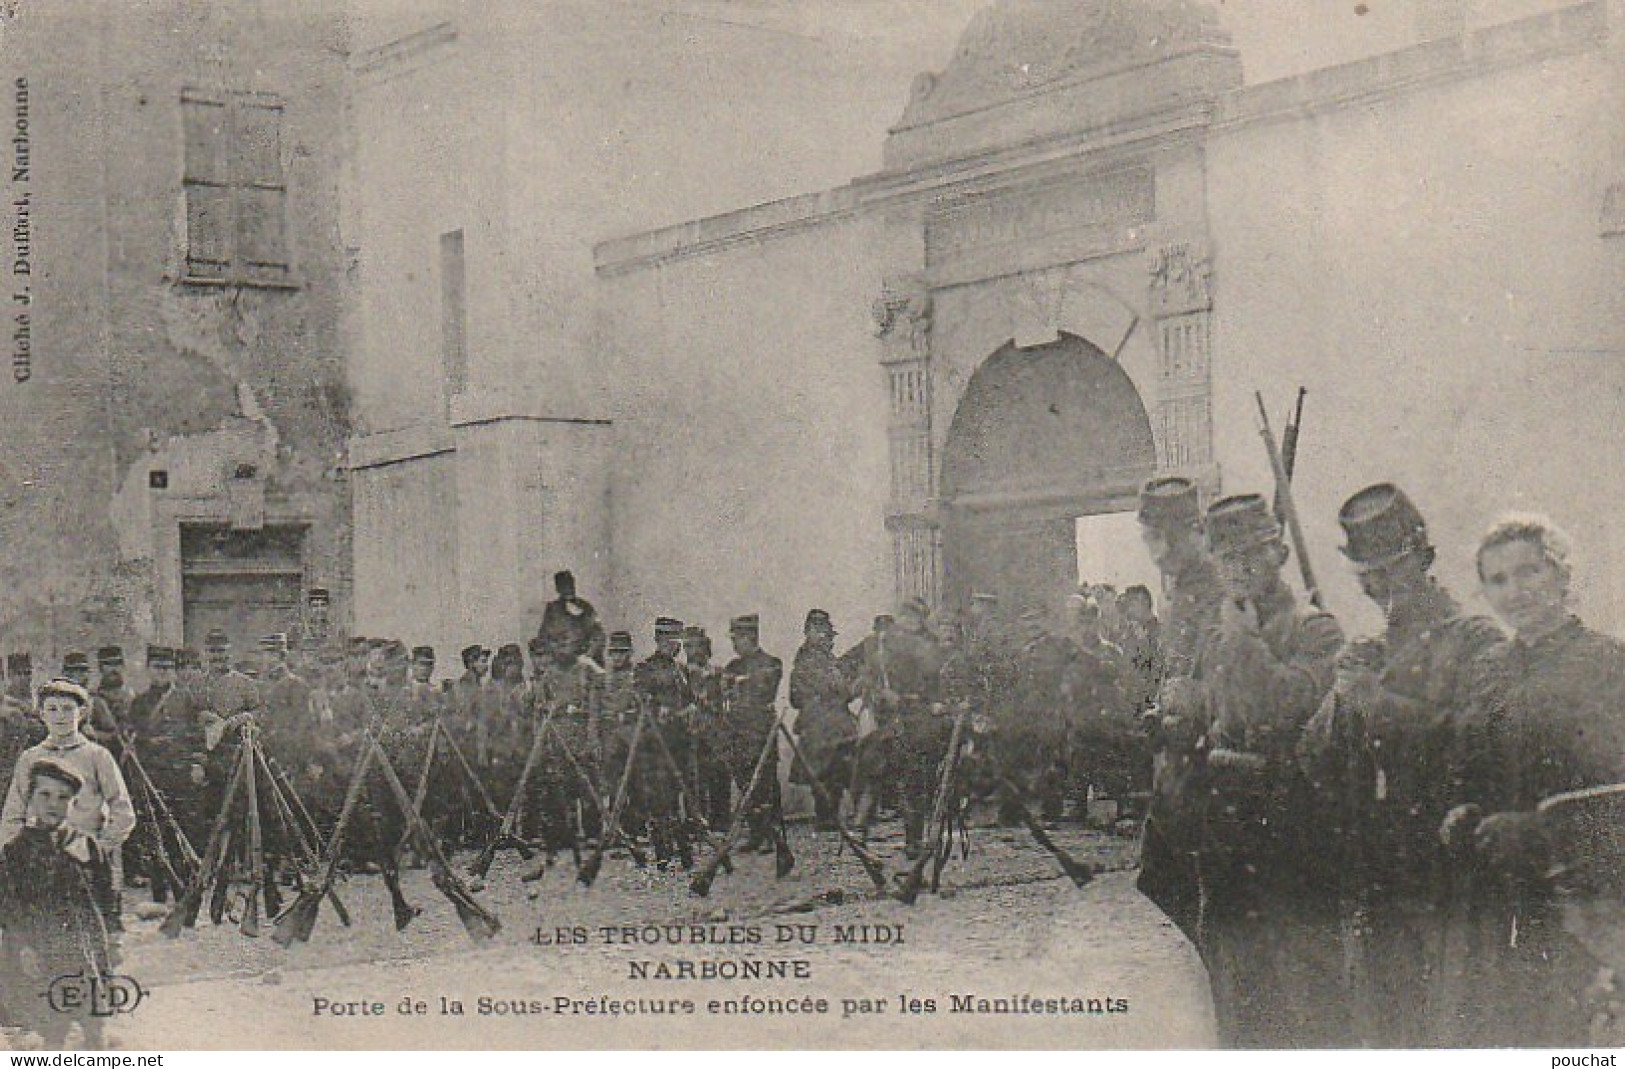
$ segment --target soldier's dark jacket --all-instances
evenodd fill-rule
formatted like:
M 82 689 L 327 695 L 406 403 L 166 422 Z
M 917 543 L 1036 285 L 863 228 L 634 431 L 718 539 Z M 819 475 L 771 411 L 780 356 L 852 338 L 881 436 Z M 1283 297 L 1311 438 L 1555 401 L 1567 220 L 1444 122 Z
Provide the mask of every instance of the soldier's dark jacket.
M 1463 616 L 1453 599 L 1436 585 L 1405 617 L 1390 620 L 1380 648 L 1380 688 L 1371 707 L 1361 708 L 1339 692 L 1329 693 L 1299 742 L 1305 772 L 1324 802 L 1334 841 L 1322 843 L 1327 862 L 1340 857 L 1339 870 L 1359 881 L 1358 895 L 1367 902 L 1407 898 L 1438 902 L 1445 893 L 1444 853 L 1437 831 L 1447 811 L 1461 800 L 1453 762 L 1454 740 L 1471 705 L 1475 681 L 1487 657 L 1503 643 L 1500 630 L 1488 618 Z
M 838 746 L 855 735 L 856 723 L 848 708 L 853 692 L 852 686 L 831 651 L 808 643 L 797 650 L 790 677 L 788 697 L 790 705 L 797 710 L 795 732 L 804 756 L 815 773 L 821 773 L 834 755 Z M 792 769 L 792 779 L 798 782 L 807 782 L 808 771 L 797 762 Z
M 651 712 L 675 713 L 695 702 L 687 672 L 675 658 L 660 650 L 656 651 L 637 665 L 635 677 L 637 689 L 648 702 Z

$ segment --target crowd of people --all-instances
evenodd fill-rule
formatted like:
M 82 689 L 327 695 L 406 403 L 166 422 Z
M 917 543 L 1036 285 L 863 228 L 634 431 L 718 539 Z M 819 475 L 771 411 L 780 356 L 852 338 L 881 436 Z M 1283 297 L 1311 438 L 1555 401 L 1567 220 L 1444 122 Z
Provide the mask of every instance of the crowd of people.
M 117 647 L 101 648 L 94 687 L 88 657 L 74 652 L 36 694 L 27 657 L 10 656 L 0 716 L 0 965 L 11 979 L 111 959 L 111 945 L 62 936 L 95 923 L 120 930 L 119 882 L 148 886 L 155 902 L 180 899 L 203 843 L 220 838 L 238 755 L 252 745 L 329 850 L 385 878 L 402 928 L 415 916 L 398 874 L 417 854 L 513 842 L 535 854 L 521 878 L 537 880 L 561 851 L 615 842 L 660 867 L 694 867 L 696 846 L 737 828 L 742 850 L 776 854 L 780 876 L 792 869 L 778 763 L 788 753 L 788 780 L 812 788 L 817 829 L 864 837 L 882 807 L 900 815 L 909 859 L 937 850 L 927 815 L 986 796 L 1002 821 L 1087 813 L 1091 799 L 1147 799 L 1139 886 L 1194 942 L 1208 970 L 1222 1044 L 1235 1047 L 1573 1045 L 1610 1019 L 1606 975 L 1562 909 L 1620 897 L 1620 866 L 1607 847 L 1625 756 L 1625 647 L 1575 618 L 1568 539 L 1546 520 L 1519 517 L 1495 525 L 1477 548 L 1477 573 L 1498 623 L 1466 614 L 1431 574 L 1436 554 L 1418 508 L 1391 483 L 1362 489 L 1340 510 L 1344 557 L 1387 620 L 1382 636 L 1349 641 L 1333 616 L 1296 596 L 1281 574 L 1290 557 L 1278 502 L 1240 494 L 1203 508 L 1190 480 L 1163 476 L 1143 488 L 1138 516 L 1146 547 L 1163 576 L 1161 619 L 1149 589 L 1083 586 L 1060 606 L 1004 606 L 995 592 L 972 595 L 961 618 L 945 618 L 910 598 L 840 653 L 830 613 L 812 608 L 790 667 L 761 648 L 758 616 L 736 616 L 727 628 L 733 656 L 719 666 L 705 629 L 664 615 L 653 624 L 654 652 L 636 661 L 630 632 L 606 629 L 565 571 L 529 646 L 465 647 L 459 676 L 436 684 L 434 649 L 392 639 L 266 636 L 256 665 L 239 666 L 224 632 L 209 633 L 204 650 L 148 648 L 145 689 L 130 693 Z M 413 843 L 407 816 L 354 755 L 376 739 L 435 841 Z M 298 867 L 296 845 L 288 834 L 264 844 L 271 882 Z

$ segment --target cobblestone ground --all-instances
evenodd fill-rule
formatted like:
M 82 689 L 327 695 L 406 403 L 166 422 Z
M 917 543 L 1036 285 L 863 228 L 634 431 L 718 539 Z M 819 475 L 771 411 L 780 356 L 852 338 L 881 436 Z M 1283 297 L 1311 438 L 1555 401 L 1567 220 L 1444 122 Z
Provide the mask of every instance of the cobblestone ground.
M 122 969 L 148 991 L 137 1013 L 115 1019 L 109 1033 L 126 1049 L 481 1047 L 963 1047 L 1186 1048 L 1212 1045 L 1212 1025 L 1202 968 L 1179 934 L 1133 889 L 1134 843 L 1119 836 L 1068 826 L 1054 833 L 1064 849 L 1107 870 L 1086 888 L 1076 889 L 1022 831 L 974 827 L 968 857 L 954 856 L 937 896 L 923 895 L 913 907 L 877 895 L 851 855 L 836 856 L 834 837 L 791 828 L 798 866 L 789 879 L 774 881 L 772 856 L 748 856 L 702 900 L 689 894 L 687 873 L 640 870 L 613 853 L 595 887 L 580 888 L 567 858 L 537 884 L 521 884 L 517 857 L 500 856 L 479 898 L 505 925 L 495 940 L 475 947 L 422 871 L 407 873 L 407 894 L 424 912 L 404 933 L 396 933 L 377 877 L 355 877 L 340 887 L 355 924 L 344 929 L 325 906 L 311 943 L 289 950 L 207 922 L 171 941 L 130 909 Z M 606 943 L 601 927 L 702 924 L 711 938 L 733 929 L 760 933 L 761 943 Z M 656 979 L 664 972 L 738 967 L 750 960 L 805 974 L 775 979 Z M 896 871 L 906 866 L 895 826 L 884 826 L 873 847 Z M 769 1013 L 712 1013 L 711 1001 L 778 1000 Z M 1023 996 L 1051 1001 L 1076 1000 L 1077 1013 L 1019 1012 Z M 383 1004 L 383 1014 L 318 1012 L 318 1002 Z M 542 944 L 560 927 L 584 929 L 585 946 Z M 695 1010 L 677 1015 L 642 1012 L 665 1000 L 689 1000 Z M 838 925 L 855 935 L 893 942 L 836 943 Z M 644 1000 L 618 1013 L 592 999 Z M 905 1012 L 904 999 L 932 1002 L 937 1012 Z M 813 1013 L 789 1012 L 786 1003 L 814 999 Z M 403 999 L 424 1002 L 423 1013 L 399 1013 Z

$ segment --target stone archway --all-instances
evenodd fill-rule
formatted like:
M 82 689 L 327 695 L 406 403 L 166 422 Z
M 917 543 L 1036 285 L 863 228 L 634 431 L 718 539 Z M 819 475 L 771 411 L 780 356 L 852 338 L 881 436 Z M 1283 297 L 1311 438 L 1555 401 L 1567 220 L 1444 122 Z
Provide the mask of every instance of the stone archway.
M 1024 350 L 1008 342 L 989 357 L 973 375 L 955 411 L 943 451 L 940 486 L 944 604 L 958 609 L 976 591 L 996 592 L 1007 606 L 1057 605 L 1077 579 L 1076 518 L 1133 507 L 1138 489 L 1156 467 L 1156 449 L 1146 408 L 1125 371 L 1096 346 L 1064 331 L 1056 342 Z

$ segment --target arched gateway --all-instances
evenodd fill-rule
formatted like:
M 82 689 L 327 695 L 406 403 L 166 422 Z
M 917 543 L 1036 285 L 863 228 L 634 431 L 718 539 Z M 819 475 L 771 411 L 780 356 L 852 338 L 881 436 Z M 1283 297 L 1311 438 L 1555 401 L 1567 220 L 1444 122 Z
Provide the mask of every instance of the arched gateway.
M 1063 332 L 1055 342 L 1025 350 L 1007 342 L 974 373 L 955 411 L 944 447 L 940 481 L 943 548 L 943 603 L 960 608 L 976 590 L 996 591 L 1007 606 L 1056 606 L 1077 581 L 1076 518 L 1132 508 L 1139 487 L 1155 468 L 1156 455 L 1151 423 L 1137 390 L 1120 366 L 1088 341 Z

